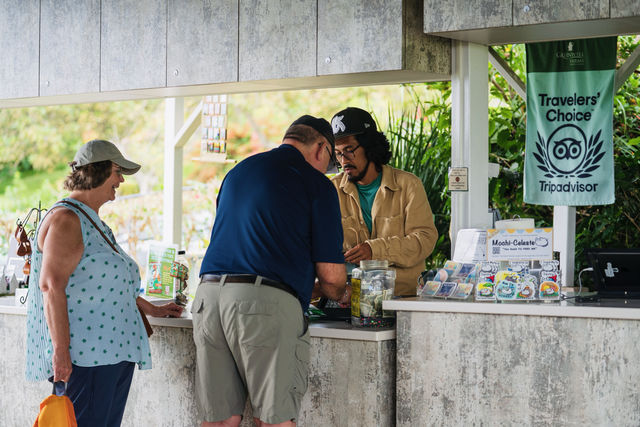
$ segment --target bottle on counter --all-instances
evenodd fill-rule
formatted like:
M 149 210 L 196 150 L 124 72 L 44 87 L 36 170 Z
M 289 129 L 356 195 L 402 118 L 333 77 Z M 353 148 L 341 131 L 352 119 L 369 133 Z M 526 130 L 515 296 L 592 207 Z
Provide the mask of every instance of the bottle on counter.
M 359 321 L 360 315 L 360 300 L 361 284 L 362 270 L 358 267 L 356 267 L 351 270 L 351 277 L 350 281 L 351 289 L 351 299 L 350 304 L 352 324 L 357 325 Z
M 174 287 L 176 294 L 175 301 L 177 305 L 186 306 L 188 302 L 187 286 L 187 282 L 189 275 L 189 264 L 185 255 L 185 250 L 180 250 L 176 260 L 172 265 L 170 274 L 174 279 Z

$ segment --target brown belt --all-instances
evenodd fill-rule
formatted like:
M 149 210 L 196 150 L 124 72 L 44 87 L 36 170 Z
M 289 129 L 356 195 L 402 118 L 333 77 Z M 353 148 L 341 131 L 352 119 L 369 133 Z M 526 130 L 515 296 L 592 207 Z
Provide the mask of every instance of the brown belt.
M 242 274 L 228 274 L 225 279 L 225 283 L 255 283 L 257 279 L 258 275 Z M 298 296 L 296 291 L 286 284 L 262 277 L 261 284 L 267 286 L 276 288 L 284 291 L 292 295 L 298 300 Z M 200 276 L 202 281 L 214 282 L 218 282 L 222 281 L 223 275 L 213 274 L 204 274 Z

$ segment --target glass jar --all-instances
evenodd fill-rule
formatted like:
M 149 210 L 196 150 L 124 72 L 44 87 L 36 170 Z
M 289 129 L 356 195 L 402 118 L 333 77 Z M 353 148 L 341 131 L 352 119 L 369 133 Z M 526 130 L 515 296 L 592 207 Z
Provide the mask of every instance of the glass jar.
M 352 287 L 351 310 L 352 325 L 362 327 L 384 327 L 393 326 L 395 320 L 393 312 L 387 312 L 382 310 L 382 301 L 392 299 L 394 292 L 396 274 L 394 269 L 389 269 L 387 260 L 364 260 L 360 262 L 360 267 L 353 269 L 351 283 Z

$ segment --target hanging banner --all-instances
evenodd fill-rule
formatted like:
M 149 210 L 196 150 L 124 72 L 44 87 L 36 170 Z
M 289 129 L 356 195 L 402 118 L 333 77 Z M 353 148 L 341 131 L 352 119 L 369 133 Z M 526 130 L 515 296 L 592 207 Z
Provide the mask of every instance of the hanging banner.
M 611 204 L 615 201 L 613 150 L 613 97 L 617 44 L 617 37 L 526 44 L 527 78 L 527 120 L 524 186 L 524 202 L 534 204 L 570 206 Z

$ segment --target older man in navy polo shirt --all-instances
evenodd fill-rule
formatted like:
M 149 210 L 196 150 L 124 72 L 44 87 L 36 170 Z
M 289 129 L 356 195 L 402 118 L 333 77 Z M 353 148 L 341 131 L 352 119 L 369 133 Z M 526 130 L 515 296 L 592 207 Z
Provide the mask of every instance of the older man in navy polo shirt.
M 194 335 L 197 350 L 196 395 L 204 426 L 239 425 L 248 393 L 256 421 L 281 425 L 295 425 L 301 399 L 306 390 L 309 355 L 309 334 L 305 315 L 315 281 L 327 296 L 338 299 L 345 294 L 346 273 L 342 251 L 343 236 L 337 193 L 324 173 L 335 162 L 333 131 L 327 120 L 306 115 L 293 122 L 286 132 L 281 145 L 273 150 L 252 156 L 241 162 L 228 173 L 221 187 L 217 202 L 217 212 L 210 243 L 202 263 L 200 284 L 192 307 Z

